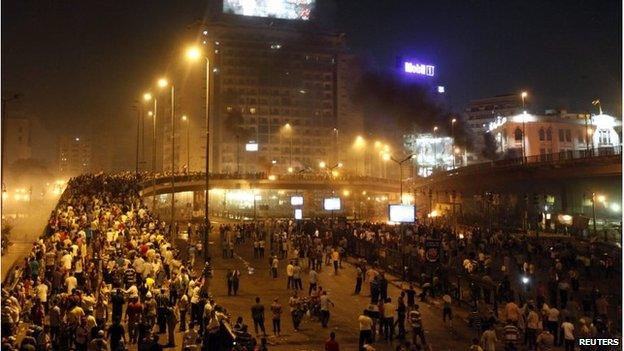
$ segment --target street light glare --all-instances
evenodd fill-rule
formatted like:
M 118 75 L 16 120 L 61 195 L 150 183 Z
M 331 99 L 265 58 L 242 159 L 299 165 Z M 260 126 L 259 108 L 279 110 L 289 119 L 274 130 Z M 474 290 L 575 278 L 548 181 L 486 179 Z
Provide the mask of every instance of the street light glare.
M 164 88 L 168 86 L 169 83 L 167 79 L 165 78 L 160 78 L 157 83 L 160 88 Z
M 451 121 L 453 124 L 457 122 L 457 119 L 455 118 L 454 117 Z
M 603 202 L 603 204 L 606 200 L 606 196 L 604 195 L 599 195 L 598 194 L 597 199 L 599 202 Z
M 184 121 L 187 121 L 187 116 L 185 115 L 183 115 L 181 119 Z
M 149 93 L 144 93 L 143 96 L 144 101 L 149 101 L 153 98 L 152 97 L 151 93 L 147 92 Z
M 319 168 L 324 169 L 326 167 L 326 163 L 324 161 L 320 161 L 319 164 Z
M 528 95 L 529 94 L 525 91 L 524 90 L 521 94 L 522 99 L 523 98 L 526 98 Z
M 149 117 L 153 116 L 153 112 L 152 111 L 148 111 L 148 116 L 151 116 Z
M 186 51 L 186 55 L 185 53 L 186 58 L 190 61 L 197 61 L 201 56 L 202 52 L 200 48 L 196 46 L 190 46 Z

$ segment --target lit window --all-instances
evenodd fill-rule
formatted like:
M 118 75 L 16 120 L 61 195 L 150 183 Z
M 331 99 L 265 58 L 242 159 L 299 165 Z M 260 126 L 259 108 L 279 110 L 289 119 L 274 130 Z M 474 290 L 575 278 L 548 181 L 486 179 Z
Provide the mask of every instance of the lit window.
M 542 127 L 539 131 L 539 139 L 540 141 L 544 141 L 545 139 L 545 132 L 543 128 Z
M 514 132 L 514 136 L 516 141 L 521 141 L 523 137 L 523 134 L 521 129 L 520 128 L 516 128 L 516 130 Z

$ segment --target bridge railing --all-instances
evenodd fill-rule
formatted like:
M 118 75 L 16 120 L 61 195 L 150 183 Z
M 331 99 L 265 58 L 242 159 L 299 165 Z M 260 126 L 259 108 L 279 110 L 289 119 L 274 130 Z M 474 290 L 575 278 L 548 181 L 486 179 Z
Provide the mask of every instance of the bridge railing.
M 363 176 L 346 175 L 334 176 L 327 174 L 311 174 L 307 173 L 299 174 L 292 174 L 270 175 L 263 173 L 210 173 L 210 180 L 231 180 L 260 181 L 265 180 L 307 182 L 341 182 L 341 181 L 374 183 L 380 184 L 397 185 L 399 180 L 392 179 Z M 171 182 L 171 172 L 155 173 L 155 181 L 150 174 L 144 174 L 142 184 L 143 188 L 147 188 L 153 185 L 159 185 L 166 184 Z M 193 181 L 201 181 L 205 179 L 205 172 L 194 172 L 190 173 L 175 173 L 173 182 L 177 183 Z
M 590 161 L 595 162 L 603 159 L 607 159 L 613 156 L 621 156 L 622 152 L 622 146 L 612 146 L 608 147 L 601 147 L 584 150 L 569 150 L 556 153 L 544 154 L 515 158 L 505 159 L 482 163 L 459 168 L 438 174 L 437 176 L 448 176 L 463 175 L 482 172 L 489 169 L 515 167 L 523 166 L 528 167 L 536 167 L 551 164 L 580 163 Z

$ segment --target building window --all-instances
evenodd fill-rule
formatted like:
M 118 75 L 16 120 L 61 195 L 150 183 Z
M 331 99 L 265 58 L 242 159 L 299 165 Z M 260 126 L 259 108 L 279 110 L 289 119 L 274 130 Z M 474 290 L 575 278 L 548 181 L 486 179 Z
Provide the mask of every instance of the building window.
M 599 145 L 606 145 L 611 144 L 610 139 L 610 134 L 609 130 L 605 129 L 599 129 L 598 132 Z
M 563 129 L 559 129 L 558 132 L 559 142 L 564 142 L 564 131 Z
M 551 141 L 552 139 L 552 129 L 550 128 L 548 128 L 546 132 L 546 139 L 547 141 Z
M 514 136 L 516 141 L 522 141 L 523 135 L 522 136 L 522 131 L 519 127 L 515 129 Z
M 571 130 L 570 129 L 566 129 L 565 132 L 565 136 L 566 142 L 571 142 L 572 140 L 571 134 Z
M 543 128 L 540 128 L 539 133 L 539 139 L 540 141 L 544 141 L 545 139 L 545 132 Z

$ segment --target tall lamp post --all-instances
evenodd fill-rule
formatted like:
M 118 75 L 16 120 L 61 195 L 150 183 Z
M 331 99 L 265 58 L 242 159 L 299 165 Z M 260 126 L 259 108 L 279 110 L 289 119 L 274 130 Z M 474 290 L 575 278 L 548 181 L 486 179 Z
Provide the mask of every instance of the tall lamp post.
M 210 65 L 210 59 L 200 48 L 196 46 L 191 46 L 186 51 L 186 58 L 190 61 L 194 62 L 199 61 L 202 57 L 205 58 L 206 81 L 205 104 L 205 112 L 206 152 L 205 159 L 206 157 L 205 168 L 205 200 L 204 209 L 205 213 L 204 220 L 205 231 L 204 236 L 204 245 L 205 259 L 207 260 L 209 256 L 209 235 L 210 231 L 209 210 L 209 175 L 210 153 L 210 127 L 210 72 L 211 74 Z
M 529 94 L 525 91 L 524 90 L 521 94 L 523 112 L 522 127 L 522 151 L 523 163 L 526 163 L 526 136 L 525 132 L 526 124 L 526 120 L 525 101 L 528 95 Z
M 188 174 L 190 174 L 190 122 L 189 118 L 185 115 L 183 115 L 181 119 L 182 121 L 186 123 L 186 139 L 187 143 L 186 148 L 187 156 L 186 169 Z
M 403 163 L 407 162 L 415 157 L 415 154 L 410 154 L 410 155 L 401 160 L 398 160 L 391 156 L 389 156 L 389 159 L 398 164 L 400 169 L 400 199 L 402 205 L 403 203 L 403 173 L 402 169 Z
M 163 89 L 170 86 L 171 110 L 170 121 L 171 119 L 171 204 L 170 227 L 170 234 L 172 241 L 174 238 L 175 224 L 175 89 L 174 84 L 170 84 L 166 78 L 161 78 L 157 81 L 159 88 Z
M 152 207 L 152 211 L 156 212 L 156 204 L 155 181 L 155 174 L 156 152 L 156 128 L 157 106 L 157 99 L 152 97 L 152 93 L 145 93 L 143 96 L 144 101 L 147 102 L 153 100 L 153 110 L 147 114 L 153 118 L 153 127 L 152 150 Z
M 452 146 L 453 151 L 455 148 L 455 139 L 454 130 L 454 126 L 457 121 L 457 119 L 456 118 L 452 118 L 451 121 L 451 128 Z M 456 156 L 454 152 L 453 153 L 453 169 L 455 168 L 456 162 Z
M 354 147 L 357 153 L 357 151 L 361 151 L 365 148 L 366 144 L 366 143 L 365 139 L 361 136 L 357 136 L 354 143 Z M 356 177 L 358 174 L 358 160 L 356 155 L 356 165 L 355 169 Z M 362 161 L 363 159 L 363 174 L 365 174 L 365 168 L 364 155 L 365 153 L 363 151 Z

